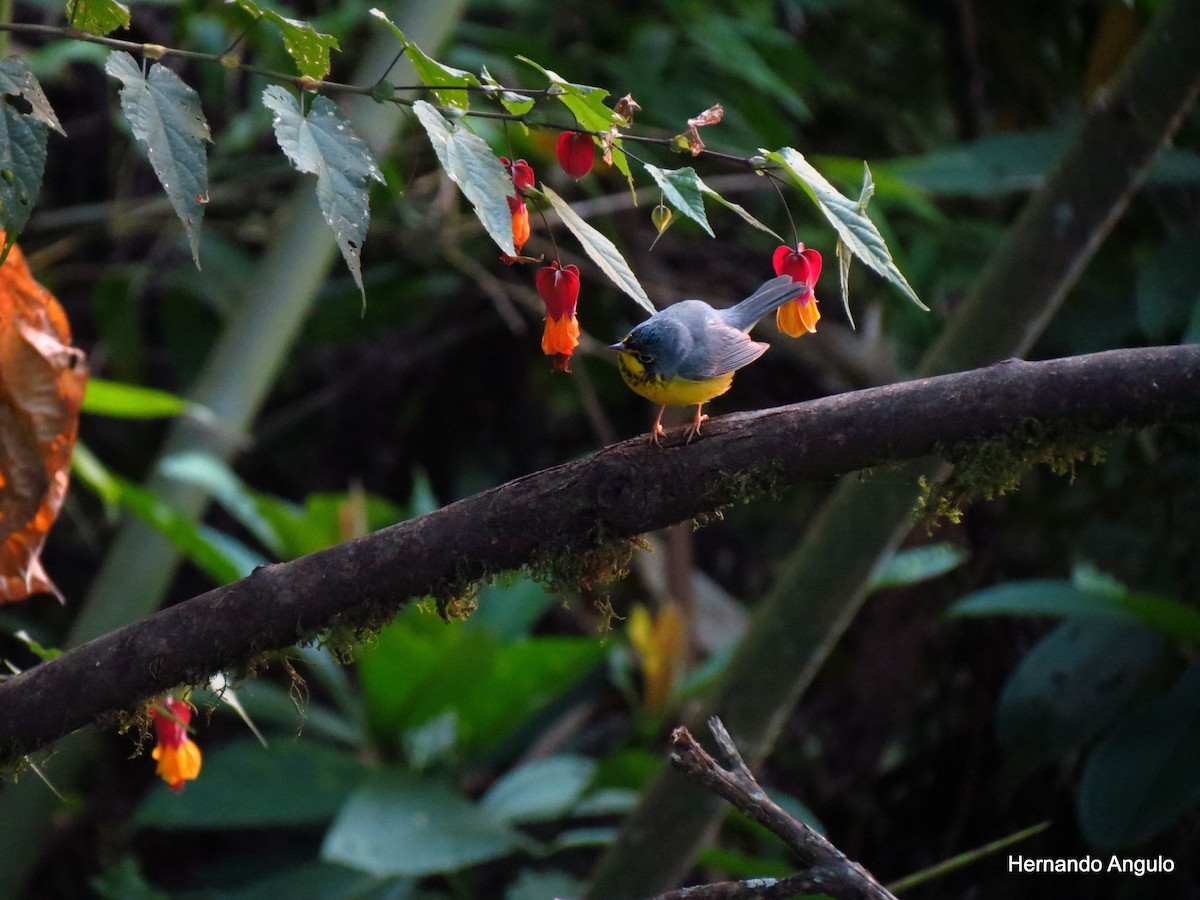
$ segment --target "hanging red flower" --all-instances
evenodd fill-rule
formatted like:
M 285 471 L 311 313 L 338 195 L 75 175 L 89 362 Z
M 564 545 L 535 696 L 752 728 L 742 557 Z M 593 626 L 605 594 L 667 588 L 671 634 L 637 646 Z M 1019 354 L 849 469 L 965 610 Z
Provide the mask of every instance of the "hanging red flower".
M 152 758 L 157 761 L 156 774 L 163 779 L 174 792 L 179 793 L 187 780 L 194 780 L 199 776 L 202 759 L 200 749 L 187 735 L 187 727 L 191 719 L 191 709 L 187 703 L 168 696 L 162 704 L 151 709 L 157 739 L 157 743 L 152 752 Z
M 790 275 L 795 282 L 805 284 L 808 289 L 806 293 L 780 307 L 777 312 L 777 324 L 780 330 L 792 337 L 815 332 L 820 315 L 814 289 L 822 268 L 822 259 L 820 253 L 814 249 L 805 249 L 803 243 L 798 243 L 795 249 L 785 246 L 777 247 L 773 257 L 773 265 L 777 275 Z
M 579 291 L 579 276 L 577 266 L 571 265 L 562 268 L 557 261 L 537 272 L 535 278 L 537 289 L 546 305 L 547 315 L 542 343 L 543 352 L 554 357 L 554 370 L 569 372 L 569 359 L 579 343 L 580 329 L 576 315 L 576 308 Z
M 559 164 L 566 173 L 576 179 L 584 177 L 592 170 L 595 156 L 595 146 L 592 137 L 587 133 L 562 132 L 557 140 L 556 154 Z

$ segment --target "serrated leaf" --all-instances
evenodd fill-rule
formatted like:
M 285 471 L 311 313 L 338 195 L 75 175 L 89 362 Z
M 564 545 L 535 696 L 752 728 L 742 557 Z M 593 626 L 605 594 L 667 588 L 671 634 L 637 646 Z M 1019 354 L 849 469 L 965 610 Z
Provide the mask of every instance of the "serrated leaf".
M 115 30 L 128 28 L 130 21 L 130 11 L 128 7 L 114 0 L 69 0 L 67 7 L 67 20 L 70 26 L 88 33 L 98 35 L 106 35 Z
M 711 237 L 715 237 L 704 210 L 701 183 L 694 169 L 687 167 L 674 170 L 664 170 L 649 164 L 643 164 L 645 169 L 662 190 L 665 200 L 678 211 L 698 224 Z
M 66 134 L 36 78 L 22 59 L 17 57 L 9 57 L 0 62 L 0 93 L 20 96 L 26 100 L 32 108 L 29 115 L 62 135 Z
M 424 101 L 417 101 L 412 105 L 418 119 L 426 131 L 440 163 L 450 179 L 456 184 L 471 203 L 477 216 L 487 232 L 506 255 L 515 256 L 511 215 L 506 198 L 514 195 L 512 180 L 486 142 L 463 125 L 453 125 L 432 105 Z
M 5 230 L 5 240 L 0 259 L 5 258 L 28 220 L 41 187 L 44 171 L 48 130 L 46 125 L 30 116 L 23 115 L 6 102 L 0 120 L 0 226 Z
M 253 0 L 228 0 L 256 19 L 263 18 L 273 23 L 280 29 L 287 52 L 292 57 L 300 74 L 322 80 L 330 71 L 330 52 L 340 48 L 337 39 L 331 35 L 319 32 L 309 23 L 285 17 L 272 10 L 258 6 Z
M 786 147 L 777 152 L 762 151 L 767 157 L 783 166 L 793 179 L 810 197 L 833 227 L 850 252 L 874 271 L 899 288 L 914 303 L 924 310 L 928 309 L 896 266 L 879 230 L 857 203 L 841 194 L 796 150 Z
M 464 88 L 468 86 L 481 86 L 481 82 L 473 73 L 445 65 L 431 58 L 415 44 L 411 43 L 383 11 L 372 7 L 370 14 L 386 23 L 403 45 L 405 53 L 413 64 L 416 74 L 423 84 L 432 89 L 435 96 L 442 105 L 465 110 L 469 108 L 469 94 L 463 90 L 451 90 L 447 88 Z
M 173 71 L 156 63 L 151 65 L 147 76 L 143 77 L 141 68 L 131 55 L 117 50 L 109 57 L 105 67 L 106 73 L 122 82 L 120 97 L 123 111 L 137 140 L 144 146 L 149 160 L 187 234 L 195 263 L 199 268 L 199 236 L 205 205 L 208 201 L 208 183 L 205 145 L 211 138 L 196 92 L 182 81 Z
M 563 222 L 579 241 L 587 254 L 606 275 L 625 293 L 651 314 L 657 311 L 638 281 L 628 264 L 612 242 L 575 213 L 565 201 L 551 189 L 543 185 L 542 192 L 554 208 Z
M 309 113 L 303 116 L 295 98 L 286 89 L 272 84 L 263 91 L 263 104 L 274 113 L 273 125 L 277 143 L 298 171 L 317 175 L 317 199 L 324 218 L 333 231 L 340 250 L 365 303 L 365 290 L 361 276 L 360 249 L 366 237 L 369 221 L 368 179 L 385 182 L 369 148 L 355 133 L 336 105 L 324 96 L 313 96 Z

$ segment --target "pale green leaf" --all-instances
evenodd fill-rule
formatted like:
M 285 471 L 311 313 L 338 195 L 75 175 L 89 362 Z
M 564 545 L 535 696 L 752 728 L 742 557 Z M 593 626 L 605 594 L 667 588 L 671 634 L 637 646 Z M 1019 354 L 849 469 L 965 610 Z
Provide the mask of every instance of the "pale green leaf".
M 455 107 L 464 110 L 469 109 L 469 94 L 464 90 L 453 90 L 453 88 L 464 88 L 468 86 L 480 86 L 481 82 L 473 73 L 448 66 L 432 59 L 417 46 L 409 41 L 404 34 L 383 11 L 372 7 L 370 14 L 384 22 L 393 32 L 403 45 L 404 52 L 409 58 L 418 77 L 424 85 L 431 88 L 435 96 L 442 105 Z
M 715 237 L 704 210 L 702 192 L 702 183 L 693 168 L 689 167 L 673 170 L 664 170 L 649 164 L 643 164 L 646 170 L 662 190 L 665 201 L 686 217 L 696 222 L 711 237 Z
M 72 27 L 91 34 L 106 35 L 119 28 L 126 29 L 130 23 L 130 11 L 128 7 L 114 0 L 69 0 L 67 7 L 67 22 Z
M 896 266 L 879 230 L 858 204 L 840 193 L 794 148 L 784 148 L 777 152 L 762 151 L 767 157 L 783 166 L 793 179 L 810 197 L 833 227 L 850 252 L 878 274 L 899 288 L 914 303 L 924 310 L 928 309 Z
M 565 201 L 551 189 L 543 185 L 542 191 L 568 229 L 574 234 L 589 257 L 621 290 L 652 314 L 657 310 L 643 289 L 628 264 L 612 242 L 575 213 Z
M 595 760 L 568 754 L 529 761 L 511 770 L 496 781 L 480 800 L 480 809 L 494 818 L 513 824 L 556 820 L 563 818 L 570 812 L 589 784 L 596 768 Z
M 187 234 L 194 261 L 199 267 L 199 236 L 205 205 L 208 201 L 208 177 L 205 145 L 211 138 L 196 92 L 165 66 L 152 63 L 147 76 L 143 77 L 141 68 L 130 54 L 118 50 L 110 56 L 105 67 L 108 74 L 122 82 L 120 96 L 122 108 L 136 138 L 144 147 L 151 164 Z
M 485 66 L 481 71 L 481 82 L 492 90 L 489 96 L 497 97 L 508 112 L 517 116 L 523 116 L 533 108 L 535 101 L 532 97 L 522 94 L 506 90 L 490 73 Z
M 418 119 L 426 131 L 440 163 L 450 179 L 456 184 L 471 203 L 477 216 L 487 232 L 505 254 L 516 256 L 513 238 L 511 213 L 506 198 L 514 195 L 514 188 L 510 177 L 486 142 L 463 125 L 453 125 L 432 105 L 424 101 L 417 101 L 412 105 Z
M 838 260 L 839 280 L 845 313 L 852 328 L 855 327 L 849 300 L 849 273 L 853 255 L 847 250 L 845 242 L 839 237 L 835 250 Z M 866 209 L 875 193 L 875 185 L 868 165 L 864 160 L 863 165 L 863 183 L 858 201 L 858 208 L 865 215 Z
M 323 96 L 313 96 L 308 115 L 303 115 L 294 97 L 282 87 L 273 84 L 264 90 L 263 103 L 274 113 L 273 124 L 277 142 L 297 170 L 317 176 L 317 198 L 324 218 L 332 230 L 347 265 L 365 303 L 365 289 L 361 278 L 360 249 L 366 237 L 369 221 L 369 179 L 385 182 L 369 148 L 355 133 L 334 102 Z
M 228 0 L 256 19 L 263 18 L 273 23 L 280 29 L 287 52 L 292 58 L 301 74 L 319 80 L 325 78 L 330 68 L 330 52 L 339 48 L 336 38 L 331 35 L 318 32 L 307 22 L 285 17 L 272 10 L 259 6 L 251 0 Z

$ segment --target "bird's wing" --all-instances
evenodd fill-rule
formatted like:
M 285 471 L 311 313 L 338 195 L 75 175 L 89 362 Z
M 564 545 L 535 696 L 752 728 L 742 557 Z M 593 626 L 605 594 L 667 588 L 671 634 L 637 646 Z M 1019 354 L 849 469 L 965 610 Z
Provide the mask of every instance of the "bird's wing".
M 747 365 L 760 357 L 768 349 L 768 344 L 754 341 L 743 332 L 729 326 L 712 323 L 698 340 L 679 368 L 679 375 L 690 380 L 703 380 L 728 374 Z

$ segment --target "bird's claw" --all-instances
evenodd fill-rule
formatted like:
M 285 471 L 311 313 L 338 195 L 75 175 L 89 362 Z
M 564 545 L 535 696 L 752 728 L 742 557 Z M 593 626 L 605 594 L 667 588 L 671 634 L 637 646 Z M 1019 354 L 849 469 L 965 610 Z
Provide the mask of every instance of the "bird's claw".
M 690 444 L 693 438 L 699 436 L 702 423 L 709 419 L 708 414 L 698 414 L 687 430 L 688 432 L 686 443 Z

